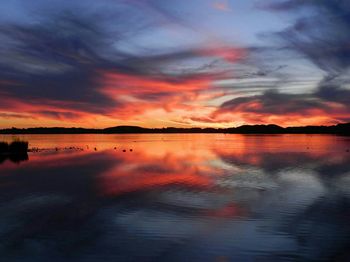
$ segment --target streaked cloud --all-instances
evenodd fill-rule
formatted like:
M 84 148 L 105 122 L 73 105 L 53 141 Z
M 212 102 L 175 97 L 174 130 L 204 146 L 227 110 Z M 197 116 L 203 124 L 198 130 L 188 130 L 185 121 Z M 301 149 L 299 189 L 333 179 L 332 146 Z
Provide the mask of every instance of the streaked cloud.
M 349 42 L 350 36 L 349 4 L 345 1 L 282 1 L 256 2 L 207 1 L 205 6 L 196 1 L 191 3 L 149 0 L 145 1 L 106 1 L 89 5 L 82 1 L 54 3 L 51 9 L 45 1 L 32 2 L 17 1 L 16 19 L 4 18 L 0 20 L 0 88 L 0 127 L 8 127 L 13 125 L 25 126 L 34 120 L 41 125 L 90 126 L 92 122 L 98 127 L 135 123 L 145 126 L 189 125 L 194 126 L 229 126 L 247 123 L 306 124 L 323 124 L 348 121 L 350 99 L 348 74 L 350 62 Z M 248 9 L 255 13 L 275 17 L 288 10 L 294 23 L 277 32 L 272 25 L 257 18 L 251 22 L 256 26 L 265 25 L 258 34 L 248 25 L 240 38 L 232 19 L 246 19 L 238 11 Z M 201 15 L 206 14 L 212 24 L 217 24 L 217 32 L 210 30 L 206 20 L 200 23 L 191 16 L 195 10 Z M 217 11 L 230 11 L 237 8 L 237 12 L 228 16 L 218 16 Z M 252 34 L 248 39 L 253 39 L 257 42 L 243 41 L 245 34 Z

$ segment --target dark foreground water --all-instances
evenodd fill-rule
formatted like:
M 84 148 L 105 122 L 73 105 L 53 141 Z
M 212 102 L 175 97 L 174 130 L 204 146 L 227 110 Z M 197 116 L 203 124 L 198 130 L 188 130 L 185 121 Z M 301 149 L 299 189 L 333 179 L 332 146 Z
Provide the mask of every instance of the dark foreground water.
M 221 134 L 199 135 L 154 135 L 34 135 L 21 137 L 30 141 L 30 146 L 48 149 L 30 153 L 27 160 L 2 158 L 0 165 L 0 261 L 6 261 L 313 261 L 350 261 L 350 152 L 350 137 L 315 135 L 225 135 Z M 0 140 L 11 140 L 12 136 L 0 136 Z

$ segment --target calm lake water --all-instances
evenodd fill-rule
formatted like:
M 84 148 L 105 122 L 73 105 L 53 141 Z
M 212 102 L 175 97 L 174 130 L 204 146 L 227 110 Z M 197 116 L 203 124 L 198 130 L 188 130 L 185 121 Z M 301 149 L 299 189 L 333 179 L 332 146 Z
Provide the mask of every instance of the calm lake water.
M 323 261 L 350 261 L 350 152 L 350 137 L 319 135 L 235 135 L 213 134 L 149 134 L 145 135 L 27 135 L 19 137 L 30 141 L 30 147 L 38 147 L 45 150 L 28 153 L 28 160 L 1 159 L 0 168 L 0 261 L 7 261 Z M 2 135 L 0 139 L 11 141 L 14 137 Z

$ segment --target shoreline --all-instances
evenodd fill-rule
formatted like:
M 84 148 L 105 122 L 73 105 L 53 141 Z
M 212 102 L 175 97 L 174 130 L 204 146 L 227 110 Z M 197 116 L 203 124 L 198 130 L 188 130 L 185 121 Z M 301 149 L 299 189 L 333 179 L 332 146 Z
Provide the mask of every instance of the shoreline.
M 1 129 L 0 134 L 6 135 L 7 134 L 11 135 L 30 134 L 208 134 L 212 133 L 233 134 L 269 134 L 267 135 L 276 134 L 324 134 L 343 135 L 350 136 L 350 123 L 343 123 L 331 126 L 311 126 L 283 127 L 276 125 L 245 125 L 237 127 L 225 128 L 177 128 L 173 127 L 161 128 L 145 128 L 137 126 L 119 126 L 102 129 L 78 128 L 74 127 L 70 128 L 60 127 L 48 127 L 26 128 L 21 129 L 15 128 Z

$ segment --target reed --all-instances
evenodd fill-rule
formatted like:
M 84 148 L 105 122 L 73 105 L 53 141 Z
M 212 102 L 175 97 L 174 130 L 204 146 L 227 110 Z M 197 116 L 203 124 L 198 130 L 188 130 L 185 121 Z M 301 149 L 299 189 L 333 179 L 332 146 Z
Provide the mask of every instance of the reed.
M 28 144 L 30 144 L 26 141 L 15 140 L 10 143 L 4 142 L 0 142 L 0 153 L 3 154 L 26 154 L 28 150 Z
M 0 140 L 0 153 L 7 153 L 8 152 L 8 148 L 9 146 L 7 142 L 1 142 Z

